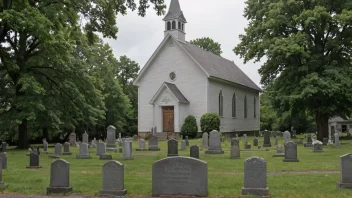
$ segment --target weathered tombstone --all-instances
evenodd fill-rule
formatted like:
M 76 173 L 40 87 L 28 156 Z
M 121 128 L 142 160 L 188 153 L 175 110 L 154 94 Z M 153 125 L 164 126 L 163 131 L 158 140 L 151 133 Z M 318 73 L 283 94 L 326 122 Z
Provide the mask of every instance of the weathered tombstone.
M 67 193 L 72 192 L 72 188 L 69 183 L 70 173 L 70 169 L 69 162 L 61 159 L 57 160 L 51 164 L 51 168 L 50 185 L 47 189 L 47 193 L 48 195 L 54 193 Z
M 176 156 L 178 157 L 171 157 L 165 158 L 156 162 L 152 166 L 152 196 L 195 196 L 206 197 L 208 193 L 208 167 L 207 162 L 195 158 Z
M 285 147 L 285 160 L 284 158 L 283 162 L 299 162 L 299 160 L 297 158 L 297 145 L 293 142 L 291 141 L 289 142 L 284 145 Z
M 7 151 L 7 143 L 6 142 L 2 142 L 0 152 L 2 153 L 6 153 Z
M 199 147 L 196 145 L 194 145 L 190 147 L 190 157 L 194 158 L 199 159 Z
M 139 148 L 136 149 L 136 151 L 146 151 L 147 149 L 145 147 L 145 140 L 143 139 L 139 139 Z
M 158 146 L 158 140 L 156 136 L 152 136 L 149 138 L 148 145 L 148 151 L 160 151 L 160 148 Z
M 124 188 L 124 165 L 117 161 L 109 161 L 103 165 L 102 171 L 103 173 L 102 189 L 100 191 L 100 195 L 105 196 L 114 196 L 123 197 L 127 194 L 127 190 L 125 189 Z
M 270 136 L 270 135 L 269 131 L 265 130 L 264 133 L 264 140 L 263 147 L 271 147 Z
M 65 141 L 64 148 L 64 153 L 63 151 L 62 155 L 72 155 L 72 153 L 70 151 L 70 143 L 66 142 Z
M 89 138 L 89 136 L 86 131 L 82 136 L 82 142 L 83 142 L 87 144 L 88 144 Z
M 80 145 L 79 149 L 79 153 L 76 156 L 76 158 L 81 159 L 90 159 L 91 157 L 89 153 L 88 146 L 88 144 L 84 142 L 83 141 Z
M 0 159 L 0 188 L 4 188 L 5 185 L 3 181 L 2 180 L 2 168 L 3 170 L 2 166 L 1 157 Z
M 244 143 L 244 148 L 247 149 L 251 149 L 251 145 L 249 144 L 248 143 L 248 138 L 246 134 L 243 135 Z
M 99 160 L 112 160 L 112 156 L 110 154 L 106 153 L 103 153 L 99 155 Z
M 45 138 L 41 141 L 43 141 L 43 152 L 46 152 L 47 154 L 48 150 L 48 143 Z
M 289 131 L 285 131 L 283 134 L 284 141 L 284 145 L 289 142 L 291 141 L 291 133 Z
M 186 149 L 186 142 L 187 141 L 183 140 L 181 142 L 181 151 L 187 150 Z
M 30 153 L 30 165 L 25 168 L 32 169 L 36 169 L 41 168 L 43 167 L 39 165 L 39 155 L 38 155 L 34 153 Z
M 278 145 L 276 146 L 277 152 L 278 153 L 271 155 L 274 157 L 285 157 L 284 152 L 284 147 L 282 145 Z
M 266 161 L 262 158 L 256 157 L 253 157 L 246 159 L 244 163 L 244 186 L 242 189 L 242 195 L 251 195 L 264 197 L 269 195 L 267 184 L 267 182 Z
M 352 154 L 346 154 L 340 157 L 341 160 L 340 165 L 340 182 L 337 182 L 337 187 L 342 188 L 347 188 L 352 189 Z
M 59 143 L 58 142 L 55 146 L 55 155 L 59 156 L 62 155 L 62 145 Z
M 240 158 L 240 151 L 239 142 L 236 138 L 232 138 L 231 140 L 231 144 L 230 157 L 232 159 L 236 159 Z
M 208 147 L 208 133 L 206 132 L 204 132 L 202 136 L 202 148 L 207 149 Z
M 7 154 L 5 153 L 0 153 L 0 158 L 2 165 L 2 169 L 6 169 L 7 167 Z
M 259 142 L 258 138 L 254 138 L 253 141 L 253 146 L 258 146 Z
M 278 137 L 274 138 L 274 145 L 277 146 L 278 144 L 278 138 L 276 138 Z
M 186 146 L 189 146 L 189 143 L 188 136 L 186 136 Z
M 314 143 L 316 144 L 313 144 L 313 152 L 324 152 L 323 149 L 323 144 L 318 143 Z
M 115 145 L 116 139 L 116 128 L 114 126 L 110 125 L 107 129 L 107 136 L 106 143 L 107 141 L 106 150 L 111 151 L 117 152 L 116 143 Z M 120 132 L 119 135 L 121 134 Z M 120 139 L 121 141 L 121 136 Z M 120 146 L 122 146 L 121 144 Z
M 129 160 L 133 159 L 132 152 L 132 141 L 128 139 L 126 139 L 123 144 L 123 154 L 122 159 L 125 160 Z
M 106 153 L 106 150 L 105 143 L 101 142 L 99 142 L 97 146 L 96 155 L 100 156 L 102 154 Z
M 311 135 L 307 135 L 307 141 L 308 142 L 304 143 L 304 147 L 313 147 Z
M 334 135 L 335 142 L 335 146 L 340 146 L 339 134 L 337 131 Z
M 72 146 L 76 146 L 76 140 L 77 138 L 75 133 L 73 131 L 69 136 L 69 144 Z
M 172 139 L 168 141 L 168 155 L 167 155 L 168 157 L 173 156 L 178 156 L 178 141 L 174 139 Z
M 220 133 L 218 131 L 214 130 L 211 132 L 210 133 L 209 146 L 208 150 L 205 151 L 205 154 L 224 154 L 224 152 L 221 147 L 221 140 Z

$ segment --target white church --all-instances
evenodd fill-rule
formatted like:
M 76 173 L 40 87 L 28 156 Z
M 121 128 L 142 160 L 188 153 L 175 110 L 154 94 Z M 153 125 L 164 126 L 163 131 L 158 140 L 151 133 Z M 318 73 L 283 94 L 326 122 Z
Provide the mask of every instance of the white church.
M 196 116 L 199 131 L 200 133 L 200 119 L 203 114 L 208 113 L 218 113 L 221 118 L 220 132 L 248 132 L 259 131 L 260 127 L 260 105 L 259 94 L 261 90 L 234 62 L 208 52 L 186 41 L 186 25 L 187 21 L 182 11 L 178 0 L 172 0 L 167 14 L 164 18 L 165 26 L 164 39 L 143 68 L 134 82 L 138 89 L 138 131 L 141 133 L 149 132 L 154 128 L 155 132 L 159 133 L 168 132 L 180 132 L 185 118 L 189 115 Z

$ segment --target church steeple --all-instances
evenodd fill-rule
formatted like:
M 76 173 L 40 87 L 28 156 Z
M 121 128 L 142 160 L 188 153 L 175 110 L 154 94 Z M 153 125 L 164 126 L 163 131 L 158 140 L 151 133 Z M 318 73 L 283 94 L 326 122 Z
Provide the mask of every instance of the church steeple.
M 186 18 L 184 16 L 182 11 L 178 0 L 171 0 L 171 1 L 168 13 L 166 15 L 163 20 L 164 22 L 165 20 L 165 36 L 168 34 L 170 34 L 176 38 L 182 41 L 185 41 L 185 25 L 187 22 Z

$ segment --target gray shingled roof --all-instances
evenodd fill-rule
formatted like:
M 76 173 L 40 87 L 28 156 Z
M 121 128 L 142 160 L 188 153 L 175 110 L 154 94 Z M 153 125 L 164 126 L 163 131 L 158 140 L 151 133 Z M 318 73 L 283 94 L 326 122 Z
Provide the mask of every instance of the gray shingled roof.
M 180 5 L 178 0 L 171 0 L 171 1 L 168 13 L 166 15 L 163 20 L 165 21 L 168 20 L 175 19 L 179 19 L 185 22 L 187 22 L 184 16 L 182 11 L 181 10 Z
M 210 76 L 228 81 L 254 89 L 259 91 L 263 91 L 233 62 L 222 57 L 216 55 L 210 52 L 206 51 L 195 45 L 191 44 L 187 42 L 183 42 L 179 41 L 180 44 L 201 66 Z
M 180 91 L 175 84 L 170 83 L 166 82 L 164 82 L 165 84 L 172 92 L 181 104 L 182 103 L 189 103 L 189 102 L 186 98 Z

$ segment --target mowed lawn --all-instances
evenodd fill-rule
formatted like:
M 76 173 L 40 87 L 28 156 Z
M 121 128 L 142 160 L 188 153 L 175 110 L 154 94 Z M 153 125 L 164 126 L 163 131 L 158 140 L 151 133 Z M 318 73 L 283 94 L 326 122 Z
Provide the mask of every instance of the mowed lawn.
M 267 181 L 271 197 L 314 197 L 318 198 L 333 197 L 352 197 L 352 190 L 336 188 L 336 183 L 340 177 L 339 173 L 340 165 L 340 156 L 352 152 L 352 141 L 342 140 L 340 147 L 329 146 L 324 146 L 324 153 L 313 153 L 311 148 L 304 148 L 302 143 L 298 145 L 298 157 L 301 162 L 295 163 L 282 162 L 282 158 L 275 158 L 271 156 L 276 152 L 276 147 L 272 146 L 269 151 L 265 151 L 266 148 L 257 149 L 252 146 L 251 150 L 241 151 L 241 159 L 230 159 L 230 144 L 228 141 L 221 143 L 226 154 L 220 155 L 205 155 L 203 150 L 200 151 L 200 159 L 208 162 L 208 188 L 210 197 L 239 197 L 244 179 L 243 173 L 244 167 L 244 160 L 252 156 L 256 156 L 264 158 L 267 162 Z M 24 168 L 29 164 L 29 157 L 24 155 L 29 152 L 25 150 L 13 150 L 9 149 L 7 153 L 8 159 L 8 168 L 3 170 L 3 180 L 6 186 L 3 192 L 8 193 L 33 194 L 44 195 L 50 181 L 50 163 L 56 160 L 49 158 L 44 152 L 40 156 L 40 164 L 44 168 L 33 170 Z M 160 141 L 159 144 L 161 151 L 157 152 L 150 152 L 146 151 L 140 152 L 133 150 L 134 160 L 129 160 L 125 161 L 121 159 L 122 153 L 111 153 L 114 159 L 120 161 L 125 167 L 125 188 L 127 189 L 129 197 L 140 195 L 147 196 L 151 195 L 152 173 L 152 163 L 167 156 L 167 141 Z M 60 156 L 64 159 L 70 162 L 70 182 L 73 188 L 73 194 L 88 195 L 98 195 L 102 185 L 102 166 L 106 161 L 99 160 L 96 154 L 96 149 L 91 148 L 90 153 L 93 159 L 76 159 L 75 155 L 79 152 L 77 147 L 71 147 L 72 156 Z M 184 156 L 189 156 L 189 146 L 186 151 L 179 151 L 179 155 Z M 201 145 L 201 139 L 190 140 L 190 144 L 196 144 Z M 138 148 L 138 142 L 133 141 L 133 149 Z M 53 153 L 55 148 L 50 147 L 48 152 Z M 243 142 L 241 142 L 241 150 L 243 147 Z M 252 145 L 252 137 L 249 138 Z M 279 143 L 282 144 L 282 138 Z

